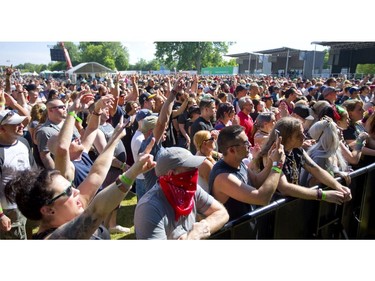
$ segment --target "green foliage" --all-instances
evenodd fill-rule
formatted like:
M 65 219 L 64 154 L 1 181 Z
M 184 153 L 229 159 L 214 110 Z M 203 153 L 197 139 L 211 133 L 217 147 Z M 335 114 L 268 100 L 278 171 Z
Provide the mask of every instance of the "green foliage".
M 356 73 L 373 74 L 375 74 L 375 64 L 358 64 L 356 69 Z
M 81 58 L 82 62 L 97 62 L 106 66 L 111 69 L 124 70 L 128 69 L 129 65 L 129 56 L 127 48 L 122 46 L 121 42 L 80 42 L 79 47 L 81 54 Z
M 140 59 L 135 65 L 130 65 L 130 69 L 140 71 L 158 70 L 160 69 L 160 65 L 161 65 L 159 60 L 155 59 L 148 62 L 144 59 Z
M 227 65 L 223 57 L 228 51 L 228 46 L 233 43 L 221 42 L 155 42 L 156 46 L 156 51 L 155 55 L 158 60 L 170 69 L 178 68 L 177 70 L 199 70 L 203 67 L 213 67 Z

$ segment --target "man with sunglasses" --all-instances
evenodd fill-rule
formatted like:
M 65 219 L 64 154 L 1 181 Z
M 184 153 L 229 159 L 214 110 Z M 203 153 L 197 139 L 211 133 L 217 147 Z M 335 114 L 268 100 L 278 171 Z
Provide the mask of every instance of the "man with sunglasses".
M 65 104 L 59 99 L 48 100 L 46 104 L 48 118 L 44 124 L 36 131 L 35 135 L 39 152 L 40 157 L 45 168 L 50 169 L 55 169 L 55 164 L 50 152 L 47 144 L 49 139 L 53 136 L 58 134 L 67 116 L 67 112 Z M 75 128 L 74 136 L 80 136 L 77 129 Z
M 26 218 L 19 212 L 17 205 L 8 201 L 4 195 L 4 188 L 7 182 L 12 179 L 15 171 L 22 171 L 36 165 L 29 145 L 27 141 L 23 136 L 24 127 L 28 124 L 29 120 L 28 116 L 21 116 L 10 110 L 4 110 L 0 112 L 0 196 L 0 239 L 27 239 L 26 228 Z
M 268 162 L 265 169 L 261 172 L 257 174 L 247 167 L 243 160 L 249 157 L 251 144 L 250 143 L 244 129 L 241 125 L 234 125 L 225 127 L 221 130 L 218 139 L 218 145 L 219 151 L 223 154 L 223 158 L 216 163 L 210 173 L 209 182 L 209 190 L 211 195 L 225 206 L 228 211 L 231 220 L 236 219 L 245 214 L 254 210 L 256 205 L 267 205 L 270 201 L 278 185 L 281 175 L 280 167 L 282 166 L 285 160 L 285 154 L 281 142 L 281 138 L 277 139 L 276 143 L 270 150 L 268 154 Z M 256 238 L 258 230 L 255 223 L 243 224 L 243 231 L 240 233 L 246 233 L 246 237 L 242 237 L 238 232 L 236 239 L 243 238 Z

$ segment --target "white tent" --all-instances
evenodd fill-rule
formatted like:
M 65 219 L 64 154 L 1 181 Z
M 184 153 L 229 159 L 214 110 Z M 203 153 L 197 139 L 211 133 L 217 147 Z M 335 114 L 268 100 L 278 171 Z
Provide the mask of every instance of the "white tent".
M 66 71 L 66 74 L 68 74 L 70 79 L 72 79 L 72 82 L 76 82 L 77 75 L 84 75 L 86 74 L 92 76 L 90 77 L 95 77 L 96 75 L 101 76 L 106 76 L 106 74 L 112 73 L 116 73 L 116 71 L 114 71 L 106 67 L 105 66 L 95 62 L 85 62 L 87 63 L 82 63 Z
M 66 71 L 69 75 L 74 74 L 78 74 L 105 73 L 114 73 L 116 72 L 106 67 L 105 66 L 95 62 L 85 62 L 87 63 L 82 63 Z

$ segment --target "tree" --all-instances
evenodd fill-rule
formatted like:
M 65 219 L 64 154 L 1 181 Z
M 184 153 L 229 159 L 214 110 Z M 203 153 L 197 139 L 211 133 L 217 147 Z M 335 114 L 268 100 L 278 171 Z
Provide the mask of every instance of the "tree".
M 106 66 L 111 69 L 124 70 L 128 69 L 129 63 L 129 56 L 127 48 L 122 46 L 121 42 L 80 42 L 79 47 L 80 52 L 81 50 L 81 56 L 82 62 L 97 62 Z
M 180 70 L 199 70 L 203 67 L 210 67 L 222 65 L 225 62 L 222 56 L 228 52 L 228 47 L 233 43 L 229 42 L 159 42 L 155 42 L 156 46 L 156 51 L 155 55 L 157 59 L 171 69 L 175 67 Z
M 356 69 L 356 73 L 373 74 L 375 74 L 375 64 L 358 64 Z

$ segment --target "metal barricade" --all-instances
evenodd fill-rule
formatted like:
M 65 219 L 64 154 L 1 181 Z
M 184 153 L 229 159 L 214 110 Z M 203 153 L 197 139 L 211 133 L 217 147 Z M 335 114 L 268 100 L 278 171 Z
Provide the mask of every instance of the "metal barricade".
M 244 215 L 237 219 L 230 221 L 220 230 L 212 235 L 210 239 L 371 239 L 375 238 L 375 204 L 371 204 L 374 199 L 375 194 L 372 190 L 375 186 L 375 162 L 365 167 L 360 168 L 350 173 L 351 181 L 350 187 L 352 194 L 352 200 L 342 205 L 338 205 L 322 201 L 306 200 L 288 197 L 278 199 L 265 206 L 260 207 L 255 210 Z M 258 235 L 254 236 L 242 231 L 242 229 L 248 229 L 244 225 L 256 222 Z M 313 189 L 316 189 L 324 186 L 314 186 Z M 342 181 L 341 177 L 336 180 Z

